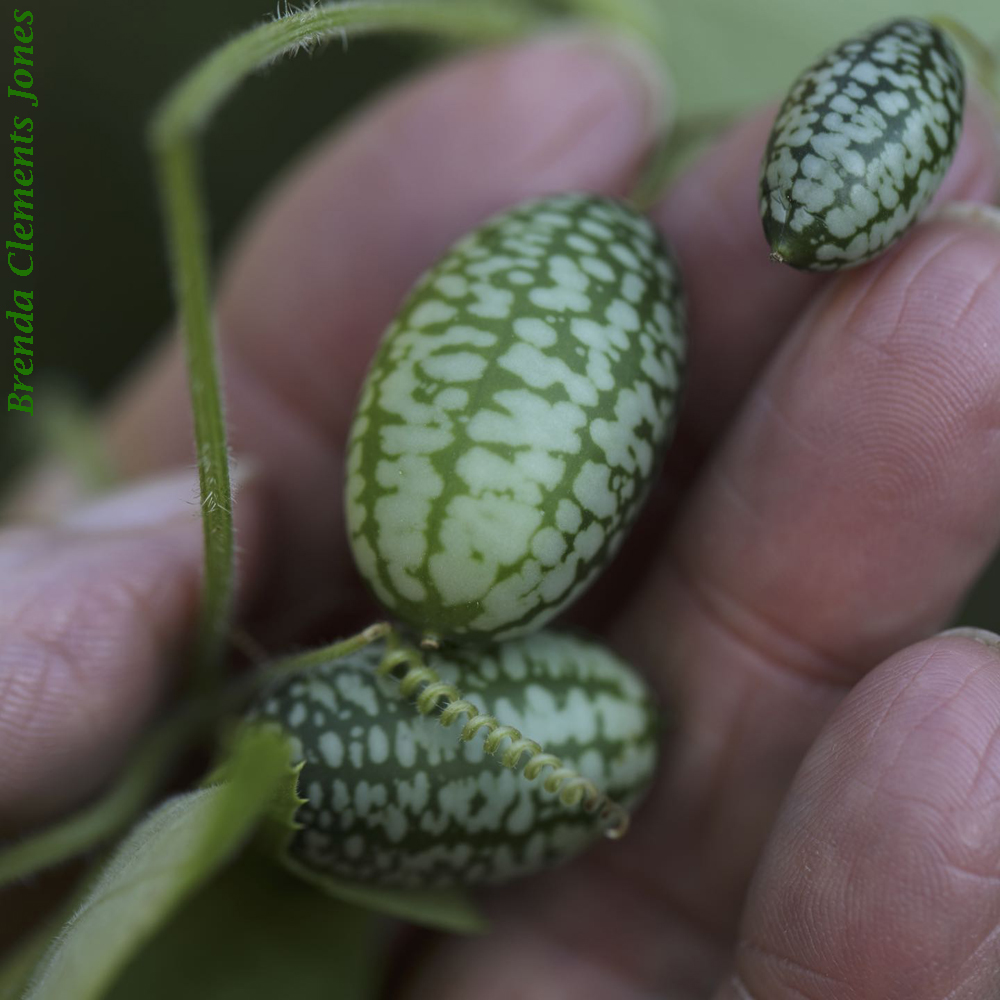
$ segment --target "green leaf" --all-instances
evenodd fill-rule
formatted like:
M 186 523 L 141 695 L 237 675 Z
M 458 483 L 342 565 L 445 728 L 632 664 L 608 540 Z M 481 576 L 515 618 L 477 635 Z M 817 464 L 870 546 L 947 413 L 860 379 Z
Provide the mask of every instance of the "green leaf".
M 112 487 L 117 478 L 112 458 L 108 453 L 96 408 L 84 398 L 80 386 L 65 378 L 57 379 L 48 388 L 48 402 L 40 416 L 38 431 L 40 452 L 51 454 L 71 470 L 79 487 L 87 494 L 93 495 Z
M 337 899 L 422 926 L 461 934 L 481 934 L 488 930 L 488 923 L 465 892 L 453 889 L 397 889 L 354 883 L 323 873 L 314 872 L 291 858 L 285 857 L 280 861 L 291 873 Z
M 356 883 L 307 869 L 288 854 L 288 846 L 293 834 L 301 827 L 295 818 L 299 807 L 305 800 L 299 794 L 298 783 L 303 761 L 295 765 L 286 764 L 255 837 L 255 845 L 264 855 L 273 858 L 299 879 L 309 883 L 330 897 L 419 925 L 455 933 L 478 934 L 487 931 L 487 923 L 467 894 L 457 889 L 420 890 L 387 888 Z M 280 731 L 269 722 L 257 726 L 273 732 Z M 226 774 L 224 765 L 216 774 Z
M 149 801 L 178 752 L 192 741 L 207 723 L 203 706 L 192 705 L 164 720 L 150 731 L 133 749 L 130 758 L 107 790 L 100 796 L 73 814 L 0 851 L 0 888 L 93 848 L 125 831 Z
M 377 921 L 372 916 L 343 903 L 336 902 L 295 879 L 267 859 L 248 852 L 221 873 L 175 914 L 169 924 L 132 962 L 105 1000 L 177 1000 L 285 1000 L 369 1000 L 378 986 Z
M 272 731 L 247 730 L 235 746 L 227 782 L 174 797 L 161 805 L 127 837 L 95 879 L 80 906 L 49 949 L 24 1000 L 88 1000 L 102 996 L 139 948 L 148 941 L 181 904 L 242 847 L 267 807 L 289 762 L 288 743 Z

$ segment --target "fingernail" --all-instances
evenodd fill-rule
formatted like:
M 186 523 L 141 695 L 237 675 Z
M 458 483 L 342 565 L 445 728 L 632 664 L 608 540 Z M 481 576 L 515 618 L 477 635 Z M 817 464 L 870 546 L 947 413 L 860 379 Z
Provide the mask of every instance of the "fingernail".
M 957 221 L 983 227 L 1000 234 L 1000 207 L 995 206 L 984 203 L 964 201 L 953 201 L 945 203 L 935 214 L 936 218 L 951 221 Z
M 199 487 L 196 470 L 188 468 L 171 472 L 130 484 L 104 496 L 70 513 L 61 520 L 61 525 L 79 532 L 125 531 L 163 526 L 171 522 L 189 520 L 194 523 L 200 515 Z M 231 478 L 234 495 L 257 473 L 256 462 L 241 460 L 231 464 Z
M 985 629 L 967 626 L 948 629 L 938 633 L 939 637 L 961 637 L 977 642 L 1000 653 L 1000 635 Z

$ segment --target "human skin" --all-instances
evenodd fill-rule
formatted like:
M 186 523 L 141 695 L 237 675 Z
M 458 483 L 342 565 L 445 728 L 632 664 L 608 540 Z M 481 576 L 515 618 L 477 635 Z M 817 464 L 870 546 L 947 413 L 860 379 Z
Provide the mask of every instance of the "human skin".
M 981 1000 L 1000 990 L 1000 650 L 990 637 L 937 636 L 1000 540 L 1000 211 L 933 216 L 883 258 L 838 276 L 803 275 L 770 262 L 756 210 L 757 167 L 774 107 L 739 123 L 680 178 L 651 213 L 678 253 L 690 301 L 691 376 L 676 443 L 645 518 L 585 608 L 602 608 L 602 636 L 647 675 L 677 719 L 655 787 L 624 841 L 600 846 L 579 863 L 485 896 L 494 932 L 482 939 L 445 939 L 396 983 L 411 1000 L 702 998 L 721 1000 Z M 236 242 L 223 269 L 217 308 L 232 446 L 242 461 L 236 505 L 242 625 L 271 651 L 341 634 L 378 616 L 351 568 L 342 521 L 343 446 L 358 384 L 377 339 L 413 280 L 455 239 L 491 212 L 528 196 L 577 188 L 624 195 L 636 174 L 656 119 L 646 84 L 615 54 L 579 37 L 462 57 L 382 97 L 279 182 Z M 103 425 L 110 452 L 132 485 L 87 507 L 58 470 L 46 469 L 21 487 L 0 537 L 0 832 L 24 832 L 75 807 L 99 790 L 179 680 L 198 605 L 201 550 L 186 389 L 178 346 L 171 338 L 111 401 Z M 989 201 L 1000 187 L 1000 160 L 988 117 L 974 105 L 939 200 Z

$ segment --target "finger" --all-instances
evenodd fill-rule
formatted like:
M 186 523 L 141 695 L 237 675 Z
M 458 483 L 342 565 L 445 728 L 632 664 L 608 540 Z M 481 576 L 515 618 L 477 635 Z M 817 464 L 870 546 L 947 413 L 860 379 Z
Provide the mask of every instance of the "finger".
M 550 872 L 492 893 L 486 905 L 491 933 L 479 938 L 448 938 L 433 950 L 411 945 L 406 954 L 400 994 L 408 1000 L 460 1000 L 472 996 L 486 1000 L 516 997 L 520 1000 L 651 1000 L 655 998 L 708 997 L 732 963 L 732 941 L 715 939 L 670 907 L 655 888 L 655 879 L 624 879 L 599 865 L 600 848 L 564 870 Z M 608 847 L 608 854 L 630 851 L 629 839 Z
M 758 167 L 777 108 L 771 104 L 732 128 L 679 178 L 652 214 L 679 254 L 690 318 L 689 361 L 679 425 L 661 474 L 633 534 L 642 540 L 628 544 L 608 572 L 571 612 L 572 619 L 587 628 L 602 627 L 618 615 L 630 600 L 637 581 L 647 574 L 670 530 L 672 513 L 759 373 L 807 304 L 831 279 L 831 275 L 808 274 L 770 262 L 759 215 Z M 938 194 L 939 201 L 961 198 L 990 200 L 1000 189 L 1000 155 L 991 112 L 974 91 L 970 96 L 966 123 L 956 156 Z
M 925 225 L 895 252 L 832 283 L 775 357 L 675 524 L 670 548 L 616 625 L 613 637 L 632 661 L 647 663 L 667 698 L 678 701 L 682 728 L 647 822 L 635 829 L 632 859 L 662 858 L 658 876 L 681 905 L 722 930 L 736 912 L 753 862 L 791 776 L 828 714 L 862 673 L 885 656 L 941 627 L 998 543 L 1000 498 L 1000 231 L 997 210 L 983 209 L 982 222 L 940 218 Z
M 289 606 L 300 608 L 317 599 L 321 607 L 350 605 L 353 585 L 329 570 L 346 562 L 340 527 L 339 446 L 361 372 L 376 337 L 412 278 L 459 233 L 496 207 L 541 190 L 578 186 L 620 194 L 625 189 L 649 137 L 649 88 L 631 74 L 622 77 L 622 60 L 596 54 L 591 44 L 549 43 L 454 66 L 401 93 L 349 132 L 337 147 L 323 149 L 266 207 L 227 274 L 220 302 L 230 423 L 238 446 L 261 456 L 269 470 L 271 517 L 282 563 L 267 575 Z M 112 444 L 129 474 L 162 467 L 188 457 L 190 432 L 180 356 L 173 348 L 136 382 L 111 420 Z M 34 495 L 29 506 L 37 510 L 45 505 Z M 754 217 L 752 233 L 759 240 L 759 225 Z
M 777 109 L 773 103 L 737 125 L 678 179 L 652 214 L 679 253 L 691 317 L 690 367 L 684 414 L 670 460 L 671 474 L 690 474 L 739 406 L 747 390 L 810 297 L 831 278 L 827 275 L 809 274 L 770 262 L 759 214 L 758 168 Z M 968 102 L 965 125 L 956 154 L 936 198 L 937 203 L 958 199 L 992 201 L 1000 191 L 1000 160 L 993 112 L 975 89 Z
M 139 484 L 67 516 L 58 527 L 9 529 L 0 532 L 0 836 L 21 832 L 85 801 L 120 765 L 127 747 L 149 721 L 166 690 L 178 677 L 179 652 L 188 645 L 197 613 L 201 581 L 202 537 L 194 474 L 186 471 Z M 257 533 L 253 489 L 237 496 L 238 523 L 250 539 Z M 239 563 L 242 594 L 250 588 L 256 567 L 245 556 Z
M 1000 654 L 969 639 L 939 638 L 911 647 L 882 664 L 843 702 L 806 759 L 785 804 L 754 881 L 740 933 L 736 978 L 717 994 L 717 1000 L 817 998 L 844 1000 L 979 1000 L 1000 990 L 1000 811 Z

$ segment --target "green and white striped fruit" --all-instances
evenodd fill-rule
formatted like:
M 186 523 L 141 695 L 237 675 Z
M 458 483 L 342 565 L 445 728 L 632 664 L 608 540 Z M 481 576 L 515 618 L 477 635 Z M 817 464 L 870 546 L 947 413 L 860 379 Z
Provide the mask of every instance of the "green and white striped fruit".
M 915 220 L 938 187 L 955 153 L 962 125 L 964 78 L 961 60 L 944 34 L 934 25 L 914 17 L 892 20 L 831 50 L 796 80 L 778 113 L 761 165 L 760 211 L 773 258 L 805 270 L 834 270 L 861 264 L 888 248 Z
M 392 613 L 427 636 L 481 640 L 522 635 L 542 626 L 584 590 L 615 553 L 645 498 L 673 424 L 684 354 L 682 298 L 675 264 L 649 221 L 622 202 L 590 195 L 566 194 L 533 201 L 496 216 L 456 244 L 416 285 L 384 339 L 367 377 L 350 436 L 346 492 L 347 524 L 357 566 L 377 596 Z
M 468 742 L 458 740 L 464 716 L 445 729 L 437 718 L 419 715 L 394 678 L 375 675 L 385 645 L 376 643 L 347 658 L 294 676 L 262 695 L 250 717 L 275 722 L 291 739 L 295 759 L 303 762 L 297 792 L 305 800 L 294 817 L 301 827 L 287 844 L 287 856 L 311 872 L 378 885 L 416 887 L 499 883 L 569 859 L 602 835 L 599 815 L 564 803 L 543 785 L 552 770 L 544 770 L 531 780 L 484 753 L 482 730 Z M 520 730 L 626 807 L 635 804 L 650 782 L 655 765 L 658 718 L 647 686 L 629 667 L 602 647 L 570 636 L 541 632 L 517 641 L 424 654 L 424 659 L 445 681 L 456 684 L 480 710 Z

